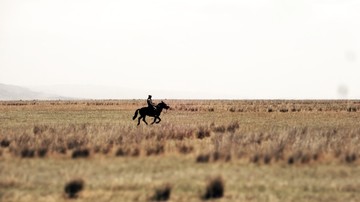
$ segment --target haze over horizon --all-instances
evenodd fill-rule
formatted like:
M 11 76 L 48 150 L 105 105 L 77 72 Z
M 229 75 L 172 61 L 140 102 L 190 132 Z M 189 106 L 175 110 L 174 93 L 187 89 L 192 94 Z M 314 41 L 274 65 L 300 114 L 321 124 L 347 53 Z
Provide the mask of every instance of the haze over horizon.
M 0 8 L 0 83 L 22 86 L 48 93 L 69 97 L 115 99 L 144 98 L 151 93 L 155 98 L 216 99 L 360 99 L 360 22 L 360 1 L 348 0 L 304 0 L 294 1 L 272 0 L 237 1 L 202 0 L 196 1 L 170 1 L 166 0 L 148 1 L 143 0 L 129 1 L 70 0 L 60 1 L 32 0 L 1 0 Z

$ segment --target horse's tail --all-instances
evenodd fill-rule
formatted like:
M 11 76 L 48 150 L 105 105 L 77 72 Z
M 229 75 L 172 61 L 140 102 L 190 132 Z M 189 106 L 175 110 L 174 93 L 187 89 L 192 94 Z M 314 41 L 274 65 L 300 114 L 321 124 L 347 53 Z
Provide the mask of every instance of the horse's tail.
M 133 115 L 133 120 L 135 120 L 138 114 L 139 110 L 138 108 L 135 112 L 134 117 Z

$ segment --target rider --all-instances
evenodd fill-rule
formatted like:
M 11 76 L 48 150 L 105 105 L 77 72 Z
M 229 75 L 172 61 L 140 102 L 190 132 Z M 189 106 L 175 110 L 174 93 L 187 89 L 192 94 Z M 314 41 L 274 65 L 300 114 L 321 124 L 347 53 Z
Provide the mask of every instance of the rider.
M 155 110 L 156 110 L 156 108 L 153 102 L 152 103 L 152 98 L 151 100 L 152 96 L 150 95 L 148 95 L 147 103 L 149 108 Z

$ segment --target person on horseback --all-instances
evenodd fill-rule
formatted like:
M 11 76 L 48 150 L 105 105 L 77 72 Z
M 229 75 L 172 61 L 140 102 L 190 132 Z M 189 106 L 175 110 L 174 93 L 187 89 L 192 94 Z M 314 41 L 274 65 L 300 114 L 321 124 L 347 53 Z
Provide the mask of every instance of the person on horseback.
M 148 95 L 147 103 L 149 108 L 155 110 L 156 110 L 155 104 L 153 103 L 151 98 L 153 97 L 150 95 Z

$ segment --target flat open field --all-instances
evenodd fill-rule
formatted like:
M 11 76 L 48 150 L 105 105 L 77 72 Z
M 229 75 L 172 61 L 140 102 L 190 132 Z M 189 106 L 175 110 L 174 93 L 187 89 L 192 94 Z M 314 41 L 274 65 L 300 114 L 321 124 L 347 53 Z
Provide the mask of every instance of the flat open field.
M 132 118 L 136 109 L 145 106 L 145 100 L 98 100 L 94 101 L 26 101 L 0 102 L 0 201 L 126 201 L 146 201 L 166 198 L 170 201 L 200 201 L 211 197 L 205 192 L 210 180 L 217 177 L 221 178 L 217 192 L 223 188 L 223 196 L 216 201 L 358 201 L 360 197 L 360 101 L 354 100 L 325 101 L 317 100 L 248 100 L 244 101 L 226 100 L 164 100 L 172 108 L 161 113 L 162 123 L 147 126 L 142 121 L 139 127 Z M 78 179 L 83 183 L 83 189 L 71 199 L 69 194 L 65 192 L 65 187 L 70 181 Z M 168 193 L 159 193 L 167 189 Z M 150 123 L 152 118 L 146 117 Z

